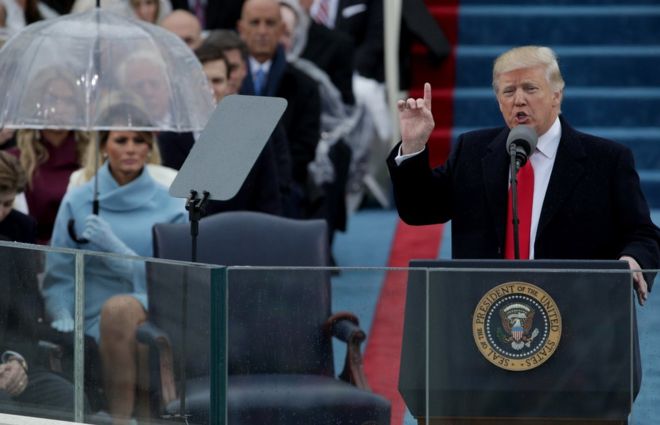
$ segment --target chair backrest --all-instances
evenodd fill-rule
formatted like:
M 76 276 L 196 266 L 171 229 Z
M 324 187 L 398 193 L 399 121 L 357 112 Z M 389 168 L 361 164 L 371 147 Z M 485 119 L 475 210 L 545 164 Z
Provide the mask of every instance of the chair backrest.
M 323 332 L 323 324 L 331 313 L 330 279 L 327 271 L 304 269 L 282 270 L 255 270 L 247 268 L 228 271 L 228 366 L 230 374 L 275 373 L 308 373 L 334 375 L 331 338 Z M 231 266 L 286 267 L 326 267 L 329 259 L 326 223 L 322 220 L 295 220 L 254 212 L 227 212 L 203 218 L 199 223 L 198 262 Z M 198 330 L 208 328 L 210 323 L 208 274 L 197 270 L 188 270 L 188 322 L 187 351 L 196 354 L 187 360 L 189 377 L 208 372 L 208 335 Z M 180 342 L 180 317 L 182 269 L 177 273 L 172 267 L 151 264 L 149 276 L 150 320 L 168 332 L 174 345 Z M 189 261 L 192 249 L 189 224 L 157 224 L 153 228 L 155 257 Z

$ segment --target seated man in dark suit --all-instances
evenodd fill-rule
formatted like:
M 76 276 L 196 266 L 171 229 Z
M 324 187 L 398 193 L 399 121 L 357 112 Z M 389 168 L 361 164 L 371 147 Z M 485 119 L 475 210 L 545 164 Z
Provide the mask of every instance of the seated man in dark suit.
M 426 83 L 423 98 L 402 100 L 398 103 L 402 141 L 392 152 L 387 160 L 394 189 L 395 200 L 400 217 L 409 224 L 418 225 L 452 221 L 452 254 L 454 258 L 473 259 L 513 258 L 512 215 L 508 214 L 509 155 L 505 146 L 510 129 L 522 125 L 530 127 L 538 134 L 538 145 L 518 174 L 520 233 L 520 258 L 539 259 L 619 259 L 627 261 L 633 272 L 634 285 L 640 305 L 644 304 L 653 281 L 653 274 L 642 275 L 639 269 L 652 270 L 660 266 L 660 232 L 651 220 L 649 208 L 641 189 L 631 151 L 618 143 L 576 131 L 560 113 L 564 84 L 554 52 L 546 47 L 526 46 L 510 50 L 497 58 L 493 70 L 493 86 L 506 127 L 475 131 L 460 136 L 447 162 L 436 169 L 430 169 L 426 143 L 435 125 L 431 111 L 431 87 Z M 527 199 L 527 207 L 523 207 L 523 197 Z
M 240 34 L 247 46 L 250 55 L 248 59 L 248 71 L 240 92 L 244 94 L 284 97 L 289 103 L 281 121 L 288 139 L 291 158 L 294 182 L 304 194 L 305 216 L 314 209 L 320 197 L 315 189 L 310 189 L 308 178 L 308 164 L 315 159 L 316 148 L 320 137 L 320 99 L 316 83 L 303 73 L 287 63 L 284 51 L 279 42 L 284 29 L 277 0 L 246 0 L 238 26 Z
M 242 86 L 248 71 L 247 59 L 249 55 L 248 49 L 245 43 L 235 31 L 227 30 L 214 30 L 209 33 L 201 48 L 221 51 L 227 60 L 229 67 L 229 80 L 226 90 L 227 94 L 237 94 Z M 292 161 L 289 149 L 289 143 L 282 123 L 280 122 L 276 127 L 268 143 L 271 147 L 275 157 L 277 176 L 279 183 L 283 207 L 283 215 L 289 217 L 299 217 L 300 213 L 297 205 L 292 199 L 293 182 L 292 171 Z

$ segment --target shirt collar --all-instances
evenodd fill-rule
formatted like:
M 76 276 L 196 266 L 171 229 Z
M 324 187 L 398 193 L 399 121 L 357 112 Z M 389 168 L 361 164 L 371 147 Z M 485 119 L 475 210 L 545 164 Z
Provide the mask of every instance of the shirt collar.
M 555 157 L 561 137 L 561 124 L 558 116 L 548 131 L 539 137 L 537 145 L 536 150 L 549 159 L 551 159 Z
M 270 68 L 272 64 L 272 60 L 269 60 L 265 62 L 261 63 L 260 63 L 255 59 L 251 56 L 248 57 L 251 72 L 253 76 L 254 75 L 258 69 L 262 69 L 266 75 L 269 73 Z

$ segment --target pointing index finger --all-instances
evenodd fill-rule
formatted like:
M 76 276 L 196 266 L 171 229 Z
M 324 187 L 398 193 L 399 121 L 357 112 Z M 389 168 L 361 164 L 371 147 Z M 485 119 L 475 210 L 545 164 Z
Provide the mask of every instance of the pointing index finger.
M 432 92 L 430 83 L 426 82 L 424 86 L 424 102 L 426 106 L 429 110 L 431 110 L 432 102 Z

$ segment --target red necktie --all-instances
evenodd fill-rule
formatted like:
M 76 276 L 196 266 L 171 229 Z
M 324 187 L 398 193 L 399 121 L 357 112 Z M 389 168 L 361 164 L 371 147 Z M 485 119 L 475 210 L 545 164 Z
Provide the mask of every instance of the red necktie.
M 519 236 L 520 259 L 529 259 L 530 253 L 530 233 L 534 186 L 534 170 L 529 160 L 519 171 L 517 180 L 518 200 Z M 514 259 L 513 227 L 512 220 L 513 215 L 511 201 L 512 195 L 511 190 L 509 188 L 507 215 L 505 250 L 505 259 Z

